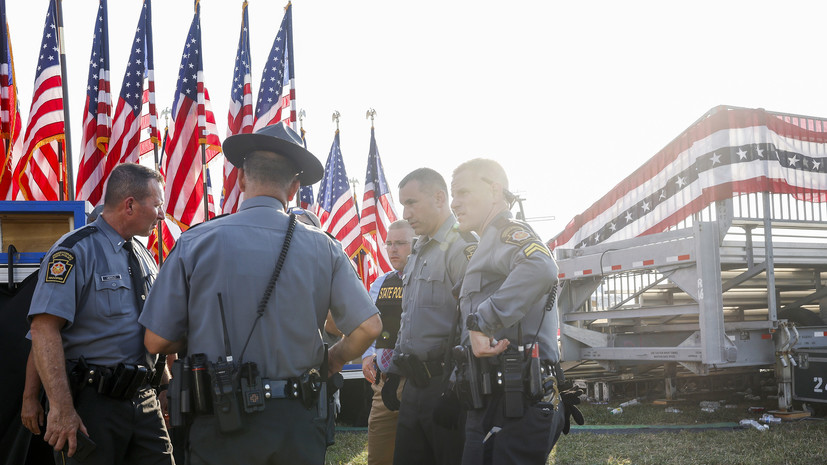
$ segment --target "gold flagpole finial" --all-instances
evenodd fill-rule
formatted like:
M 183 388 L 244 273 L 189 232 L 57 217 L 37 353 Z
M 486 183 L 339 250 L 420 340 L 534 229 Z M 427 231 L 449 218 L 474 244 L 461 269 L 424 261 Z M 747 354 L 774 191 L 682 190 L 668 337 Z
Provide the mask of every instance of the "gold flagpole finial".
M 303 130 L 303 120 L 306 116 L 306 113 L 304 109 L 300 109 L 298 113 L 299 124 L 300 126 L 300 130 Z

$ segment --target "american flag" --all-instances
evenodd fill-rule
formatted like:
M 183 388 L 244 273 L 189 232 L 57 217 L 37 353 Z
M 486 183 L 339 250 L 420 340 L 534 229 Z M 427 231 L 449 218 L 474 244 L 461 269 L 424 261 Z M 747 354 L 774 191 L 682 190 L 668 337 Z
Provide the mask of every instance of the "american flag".
M 116 108 L 112 132 L 112 141 L 109 160 L 110 170 L 118 163 L 138 163 L 142 155 L 153 150 L 153 139 L 157 142 L 157 121 L 154 102 L 154 71 L 152 50 L 151 7 L 151 0 L 145 0 L 137 26 Z M 148 80 L 148 89 L 144 88 L 144 80 Z
M 296 120 L 294 76 L 294 64 L 292 38 L 292 6 L 288 2 L 282 22 L 263 70 L 256 106 L 254 131 L 269 125 L 284 121 L 293 128 Z
M 716 107 L 584 212 L 573 219 L 564 230 L 548 243 L 550 248 L 578 248 L 665 231 L 714 202 L 747 193 L 764 192 L 793 195 L 796 199 L 817 202 L 827 202 L 827 120 L 787 115 L 752 109 Z
M 214 199 L 212 192 L 213 192 L 210 173 L 209 169 L 206 170 L 207 184 L 207 202 L 209 218 L 210 220 L 216 216 L 216 211 Z
M 158 249 L 158 236 L 157 234 L 158 228 L 154 228 L 147 241 L 147 247 L 153 254 L 158 264 L 162 263 L 161 257 L 167 257 L 174 246 L 177 239 L 181 235 L 182 231 L 179 225 L 169 214 L 165 214 L 165 219 L 160 224 L 163 242 L 162 247 L 162 256 L 159 258 Z M 168 135 L 168 128 L 165 128 L 163 148 L 165 148 L 169 140 Z M 165 171 L 162 163 L 160 169 L 161 173 L 166 179 Z
M 182 56 L 172 113 L 172 130 L 165 148 L 165 162 L 166 184 L 165 193 L 168 213 L 185 228 L 204 221 L 204 189 L 202 171 L 201 143 L 206 144 L 206 163 L 221 151 L 215 123 L 215 119 L 209 104 L 209 95 L 203 83 L 203 72 L 201 51 L 200 8 L 197 4 L 196 9 L 186 42 Z
M 360 225 L 367 246 L 374 261 L 382 274 L 392 270 L 385 246 L 388 226 L 398 218 L 394 208 L 392 195 L 386 181 L 376 142 L 374 128 L 372 127 L 369 153 L 367 167 Z
M 66 163 L 59 163 L 59 144 L 64 145 L 64 122 L 62 85 L 57 30 L 55 22 L 56 12 L 55 0 L 50 0 L 36 70 L 32 103 L 24 139 L 24 156 L 15 168 L 15 177 L 24 200 L 57 200 L 61 197 L 59 185 L 62 181 L 64 199 L 68 199 L 68 186 L 66 182 Z
M 360 250 L 363 246 L 358 214 L 343 161 L 338 130 L 337 130 L 334 139 L 326 164 L 318 195 L 318 215 L 322 225 L 322 229 L 334 236 L 342 245 L 348 257 L 352 259 L 358 256 Z
M 163 257 L 167 257 L 174 246 L 176 241 L 180 236 L 182 232 L 178 224 L 167 216 L 161 224 L 163 239 L 163 244 L 162 249 L 163 253 Z M 153 254 L 157 262 L 160 263 L 161 261 L 158 254 L 158 245 L 157 228 L 152 230 L 152 232 L 148 238 L 147 243 L 147 247 Z
M 228 116 L 228 125 L 227 136 L 252 132 L 253 126 L 251 78 L 250 66 L 251 62 L 249 38 L 248 5 L 246 1 L 242 4 L 242 20 L 237 53 L 235 61 L 234 74 Z M 239 207 L 241 194 L 237 181 L 238 169 L 225 159 L 223 168 L 224 174 L 222 213 L 235 213 Z
M 111 168 L 107 169 L 107 153 L 111 132 L 111 107 L 109 65 L 108 9 L 106 0 L 100 0 L 94 32 L 92 49 L 90 58 L 83 126 L 83 133 L 80 162 L 78 168 L 76 191 L 76 200 L 87 200 L 95 207 L 103 201 L 103 190 Z
M 0 138 L 3 142 L 3 149 L 2 166 L 0 166 L 0 200 L 14 200 L 17 187 L 13 182 L 13 169 L 22 155 L 22 141 L 20 136 L 22 121 L 19 112 L 19 105 L 12 56 L 11 41 L 6 19 L 5 0 L 0 0 Z
M 314 205 L 314 198 L 313 189 L 312 185 L 308 186 L 301 186 L 299 193 L 299 207 L 303 209 L 311 209 Z M 306 131 L 302 128 L 300 128 L 301 137 L 305 148 L 307 148 Z

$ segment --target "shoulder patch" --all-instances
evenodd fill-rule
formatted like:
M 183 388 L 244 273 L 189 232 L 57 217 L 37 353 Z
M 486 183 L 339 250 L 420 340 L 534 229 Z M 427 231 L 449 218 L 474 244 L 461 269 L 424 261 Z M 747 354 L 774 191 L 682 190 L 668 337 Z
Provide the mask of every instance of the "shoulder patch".
M 532 240 L 530 244 L 523 249 L 523 252 L 528 259 L 533 254 L 538 252 L 546 255 L 551 258 L 551 254 L 549 250 L 546 245 L 541 242 L 537 240 Z
M 504 229 L 501 235 L 501 239 L 504 243 L 522 246 L 534 240 L 539 240 L 532 231 L 521 225 L 517 224 L 512 224 Z
M 474 243 L 465 247 L 464 252 L 466 257 L 469 262 L 477 248 L 478 244 Z
M 60 250 L 55 252 L 50 256 L 47 268 L 47 272 L 45 278 L 45 283 L 52 283 L 65 284 L 75 264 L 75 255 L 69 251 Z
M 96 226 L 86 226 L 88 227 L 83 227 L 77 230 L 72 234 L 65 238 L 58 246 L 66 248 L 71 248 L 77 243 L 84 238 L 89 236 L 99 230 Z

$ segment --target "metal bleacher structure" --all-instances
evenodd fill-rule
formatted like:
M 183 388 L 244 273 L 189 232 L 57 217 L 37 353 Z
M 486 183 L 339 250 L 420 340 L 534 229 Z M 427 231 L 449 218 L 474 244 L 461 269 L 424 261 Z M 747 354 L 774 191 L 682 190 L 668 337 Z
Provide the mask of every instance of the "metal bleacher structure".
M 827 203 L 793 193 L 754 192 L 714 201 L 663 232 L 573 248 L 555 248 L 561 287 L 558 300 L 561 354 L 569 377 L 596 380 L 594 398 L 609 400 L 609 383 L 654 374 L 665 381 L 666 399 L 675 397 L 676 375 L 702 376 L 740 369 L 776 368 L 782 409 L 791 405 L 790 388 L 785 368 L 796 364 L 795 351 L 827 346 L 824 327 L 812 326 L 813 316 L 827 322 Z M 811 125 L 816 121 L 827 130 L 827 120 L 769 113 L 797 124 Z

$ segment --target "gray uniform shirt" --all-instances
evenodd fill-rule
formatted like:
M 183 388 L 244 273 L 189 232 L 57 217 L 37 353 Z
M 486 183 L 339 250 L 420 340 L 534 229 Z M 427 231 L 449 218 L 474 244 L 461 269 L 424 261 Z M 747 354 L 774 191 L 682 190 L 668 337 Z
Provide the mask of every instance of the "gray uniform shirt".
M 556 337 L 558 322 L 556 306 L 542 318 L 548 295 L 557 279 L 557 267 L 546 245 L 540 240 L 529 226 L 512 219 L 510 212 L 503 212 L 495 218 L 483 232 L 476 251 L 468 264 L 460 295 L 460 301 L 463 323 L 469 313 L 478 313 L 477 320 L 484 333 L 499 339 L 507 338 L 515 347 L 518 342 L 518 323 L 522 325 L 523 344 L 532 343 L 542 320 L 542 327 L 539 331 L 540 357 L 545 360 L 559 361 Z M 462 340 L 468 344 L 467 328 L 463 326 Z
M 204 353 L 212 363 L 225 354 L 224 340 L 218 298 L 221 292 L 234 361 L 238 361 L 254 323 L 257 309 L 273 272 L 286 235 L 289 219 L 280 201 L 270 197 L 260 196 L 245 200 L 237 213 L 210 221 L 189 230 L 181 236 L 163 266 L 142 313 L 140 323 L 158 335 L 170 341 L 186 340 L 188 354 Z M 262 377 L 281 379 L 300 375 L 308 369 L 320 366 L 323 360 L 323 346 L 321 332 L 329 308 L 338 328 L 347 335 L 370 317 L 378 312 L 341 247 L 320 230 L 297 222 L 282 270 L 263 316 L 255 326 L 242 362 L 256 362 Z
M 92 223 L 65 235 L 54 244 L 41 265 L 38 280 L 29 313 L 29 318 L 39 314 L 51 314 L 68 320 L 61 333 L 66 360 L 75 360 L 82 354 L 88 363 L 113 367 L 121 362 L 147 364 L 146 353 L 143 343 L 144 329 L 138 322 L 139 311 L 128 268 L 128 251 L 122 247 L 125 240 L 100 216 Z M 133 240 L 135 250 L 143 267 L 146 278 L 151 285 L 158 271 L 154 261 L 145 247 Z
M 398 338 L 394 354 L 414 354 L 422 361 L 441 358 L 456 318 L 457 302 L 452 293 L 453 287 L 462 280 L 469 259 L 476 245 L 476 238 L 472 235 L 459 233 L 455 217 L 451 215 L 442 225 L 434 237 L 419 237 L 403 271 L 403 294 L 401 324 Z

